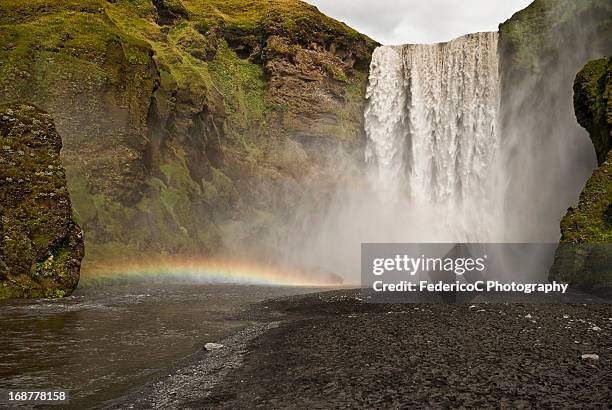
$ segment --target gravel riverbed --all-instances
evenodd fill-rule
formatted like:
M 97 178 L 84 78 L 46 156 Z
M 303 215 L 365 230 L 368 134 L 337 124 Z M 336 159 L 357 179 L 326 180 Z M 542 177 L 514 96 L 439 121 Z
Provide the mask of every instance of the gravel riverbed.
M 538 305 L 485 303 L 473 305 L 381 304 L 362 303 L 359 292 L 347 290 L 276 299 L 255 305 L 244 318 L 261 323 L 220 342 L 223 348 L 203 352 L 184 367 L 130 397 L 129 406 L 139 408 L 352 408 L 458 408 L 462 407 L 515 408 L 545 407 L 550 408 L 607 408 L 612 402 L 612 306 L 605 304 L 554 304 Z

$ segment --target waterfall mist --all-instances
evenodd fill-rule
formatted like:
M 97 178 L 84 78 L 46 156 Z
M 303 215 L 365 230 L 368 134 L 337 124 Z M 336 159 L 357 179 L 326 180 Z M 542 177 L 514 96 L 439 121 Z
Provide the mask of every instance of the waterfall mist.
M 363 174 L 345 176 L 324 217 L 310 218 L 307 226 L 302 225 L 299 243 L 290 245 L 289 259 L 304 264 L 315 262 L 322 268 L 342 275 L 351 282 L 356 282 L 359 274 L 360 243 L 367 242 L 488 242 L 499 240 L 498 223 L 502 201 L 492 196 L 496 175 L 492 168 L 500 145 L 496 122 L 499 100 L 497 33 L 476 33 L 445 43 L 429 45 L 384 46 L 374 52 L 370 73 L 365 120 L 367 139 Z
M 580 191 L 596 165 L 594 149 L 587 133 L 577 124 L 573 110 L 572 85 L 576 74 L 587 61 L 612 53 L 610 40 L 601 35 L 610 16 L 606 9 L 583 3 L 563 0 L 545 3 L 546 10 L 531 9 L 526 15 L 513 17 L 513 30 L 533 30 L 518 41 L 529 42 L 530 36 L 539 36 L 540 44 L 514 44 L 495 33 L 470 34 L 447 43 L 428 45 L 383 46 L 374 52 L 370 73 L 365 120 L 367 140 L 361 172 L 339 163 L 339 188 L 324 211 L 295 210 L 298 215 L 306 215 L 288 237 L 283 254 L 287 261 L 338 273 L 351 283 L 359 282 L 360 262 L 360 244 L 364 242 L 447 243 L 467 242 L 512 243 L 558 243 L 560 236 L 559 223 L 567 208 L 576 202 Z M 505 276 L 516 278 L 521 269 L 546 277 L 554 252 L 554 245 L 534 248 L 533 254 L 509 255 Z M 517 47 L 531 47 L 521 51 L 532 60 L 516 62 Z M 534 23 L 530 19 L 534 13 L 541 19 Z
M 544 22 L 549 26 L 547 33 L 543 28 L 541 35 L 544 45 L 531 64 L 537 64 L 536 68 L 519 66 L 513 60 L 514 50 L 500 49 L 500 65 L 505 68 L 501 80 L 501 94 L 500 126 L 502 133 L 501 161 L 503 165 L 499 188 L 504 191 L 506 199 L 504 210 L 507 241 L 524 242 L 558 242 L 560 235 L 559 223 L 569 207 L 577 203 L 578 196 L 596 165 L 596 155 L 588 134 L 576 121 L 573 104 L 573 85 L 576 74 L 588 61 L 612 54 L 612 42 L 600 34 L 611 17 L 609 4 L 606 9 L 594 6 L 595 2 L 581 2 L 562 0 L 549 3 Z

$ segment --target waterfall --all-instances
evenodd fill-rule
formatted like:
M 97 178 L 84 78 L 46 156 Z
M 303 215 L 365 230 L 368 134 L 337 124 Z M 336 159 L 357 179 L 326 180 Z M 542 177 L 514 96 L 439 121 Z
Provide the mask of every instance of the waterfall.
M 371 66 L 365 115 L 366 130 L 368 141 L 365 155 L 371 184 L 384 206 L 409 216 L 419 227 L 420 237 L 413 239 L 435 241 L 491 241 L 499 238 L 499 211 L 503 205 L 495 181 L 495 164 L 500 142 L 497 130 L 497 115 L 499 103 L 498 34 L 492 32 L 471 34 L 446 43 L 427 45 L 382 46 L 375 50 Z
M 504 185 L 496 182 L 505 179 L 498 174 L 503 162 L 499 160 L 500 142 L 497 126 L 499 92 L 498 75 L 497 33 L 480 33 L 466 36 L 445 44 L 427 45 L 384 46 L 375 50 L 371 65 L 365 113 L 365 125 L 367 135 L 365 181 L 362 174 L 347 173 L 325 212 L 310 219 L 297 230 L 296 242 L 287 241 L 287 259 L 305 266 L 313 265 L 343 276 L 347 283 L 359 283 L 360 245 L 364 243 L 415 243 L 502 242 L 505 230 L 503 221 Z

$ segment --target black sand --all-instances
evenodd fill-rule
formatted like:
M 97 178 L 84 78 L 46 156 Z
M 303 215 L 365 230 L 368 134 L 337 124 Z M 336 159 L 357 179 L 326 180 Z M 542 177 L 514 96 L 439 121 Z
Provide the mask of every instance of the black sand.
M 230 359 L 231 369 L 211 385 L 209 376 L 194 379 L 184 391 L 169 377 L 156 386 L 156 395 L 173 395 L 172 407 L 191 408 L 471 408 L 608 408 L 612 407 L 612 305 L 514 305 L 510 304 L 446 305 L 378 305 L 361 303 L 355 290 L 321 294 L 284 298 L 261 304 L 251 311 L 249 318 L 256 321 L 282 321 L 279 326 L 241 340 L 245 348 L 238 351 L 240 366 Z M 166 407 L 148 390 L 136 394 L 130 400 L 135 407 Z M 203 352 L 198 361 L 205 362 L 219 353 Z M 582 358 L 583 354 L 597 354 L 599 359 Z

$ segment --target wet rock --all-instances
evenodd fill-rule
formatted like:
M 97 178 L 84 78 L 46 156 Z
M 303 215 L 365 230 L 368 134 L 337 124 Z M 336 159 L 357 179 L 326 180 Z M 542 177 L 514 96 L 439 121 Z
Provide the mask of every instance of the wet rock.
M 588 131 L 597 155 L 599 168 L 594 171 L 582 192 L 577 205 L 570 208 L 561 222 L 561 244 L 557 250 L 554 264 L 551 270 L 551 278 L 564 281 L 573 286 L 602 295 L 612 295 L 612 252 L 608 245 L 612 240 L 612 205 L 612 118 L 609 114 L 612 110 L 612 57 L 592 61 L 585 65 L 576 77 L 574 85 L 574 105 L 576 117 L 581 125 Z

